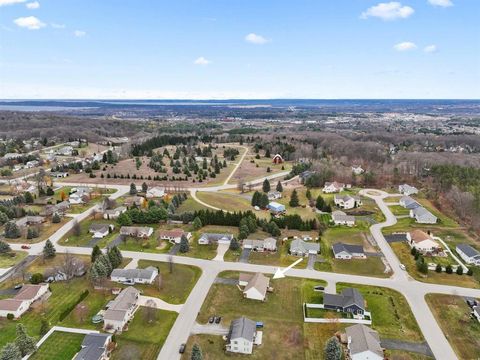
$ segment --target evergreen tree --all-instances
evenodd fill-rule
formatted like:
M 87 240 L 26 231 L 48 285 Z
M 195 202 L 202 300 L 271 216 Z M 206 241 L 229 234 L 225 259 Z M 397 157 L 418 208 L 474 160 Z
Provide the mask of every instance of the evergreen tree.
M 265 179 L 262 186 L 262 189 L 264 193 L 268 193 L 269 192 L 271 188 L 270 183 L 268 179 Z
M 283 192 L 283 187 L 281 181 L 278 181 L 277 185 L 276 186 L 276 191 L 281 192 Z
M 113 267 L 111 262 L 110 261 L 108 254 L 103 254 L 99 256 L 96 262 L 100 262 L 104 267 L 106 271 L 106 276 L 108 277 L 111 273 L 113 271 Z
M 447 265 L 445 270 L 447 274 L 452 274 L 453 272 L 452 266 L 449 264 Z
M 267 194 L 264 193 L 260 195 L 260 199 L 259 204 L 258 206 L 263 209 L 264 209 L 268 206 L 269 202 Z
M 120 226 L 131 226 L 133 222 L 130 216 L 127 212 L 120 214 L 117 219 L 117 223 L 118 222 Z
M 193 221 L 192 225 L 193 225 L 194 230 L 198 230 L 203 227 L 201 219 L 197 216 Z
M 32 204 L 34 201 L 34 199 L 31 193 L 27 191 L 27 193 L 26 191 L 24 195 L 25 203 L 28 204 Z
M 46 194 L 48 196 L 54 196 L 55 193 L 54 192 L 52 188 L 51 187 L 47 187 Z
M 337 338 L 335 337 L 331 337 L 327 342 L 325 347 L 324 350 L 324 356 L 325 360 L 341 360 L 342 358 L 342 351 L 341 346 Z
M 0 254 L 2 254 L 7 253 L 11 251 L 11 248 L 9 244 L 5 242 L 0 240 Z
M 203 355 L 201 350 L 198 344 L 194 344 L 192 348 L 191 356 L 191 360 L 203 360 Z
M 463 267 L 459 265 L 456 270 L 456 274 L 461 275 L 463 275 Z
M 251 201 L 251 205 L 255 207 L 255 206 L 259 206 L 260 200 L 260 198 L 261 194 L 257 191 L 255 191 L 252 197 Z
M 136 195 L 137 193 L 136 185 L 133 183 L 131 183 L 130 186 L 130 192 L 129 190 L 130 195 Z
M 123 258 L 123 257 L 120 251 L 117 246 L 112 246 L 108 251 L 108 258 L 113 269 L 114 269 L 120 266 L 122 262 Z
M 185 234 L 183 234 L 181 238 L 179 251 L 182 253 L 187 253 L 189 250 L 189 243 L 187 238 Z
M 25 328 L 23 324 L 19 323 L 16 327 L 16 334 L 17 336 L 15 340 L 15 343 L 20 352 L 22 356 L 22 357 L 35 351 L 36 347 L 36 343 L 35 339 L 27 334 Z
M 7 343 L 3 348 L 1 352 L 0 353 L 0 360 L 20 360 L 22 359 L 22 355 L 20 351 L 15 343 Z
M 246 218 L 246 224 L 248 227 L 250 233 L 254 233 L 257 229 L 257 223 L 255 218 L 251 216 L 250 216 Z
M 312 196 L 310 190 L 311 189 L 307 189 L 306 194 L 306 198 L 309 200 L 311 200 Z
M 92 250 L 91 257 L 91 263 L 93 264 L 96 260 L 102 253 L 98 245 L 95 245 Z
M 144 182 L 142 184 L 142 192 L 146 193 L 148 189 L 148 185 Z
M 240 246 L 240 245 L 237 239 L 235 238 L 233 238 L 230 243 L 229 248 L 230 250 L 235 251 L 239 250 Z
M 439 263 L 438 265 L 437 263 L 435 271 L 438 273 L 441 273 L 442 271 L 442 267 Z
M 55 257 L 56 253 L 56 250 L 50 239 L 48 239 L 45 244 L 43 250 L 43 254 L 44 258 L 51 258 Z
M 323 211 L 323 210 L 325 206 L 325 202 L 322 196 L 320 195 L 319 195 L 316 200 L 316 208 L 321 211 Z
M 61 221 L 60 215 L 58 213 L 54 213 L 52 217 L 52 223 L 60 223 Z
M 268 225 L 268 232 L 273 236 L 280 236 L 281 234 L 281 232 L 277 224 L 273 221 L 271 221 Z
M 20 237 L 21 235 L 20 231 L 16 223 L 12 222 L 7 222 L 5 225 L 5 238 L 15 239 L 16 238 Z
M 241 241 L 242 240 L 247 238 L 249 234 L 249 230 L 247 225 L 244 224 L 239 227 L 239 233 L 238 237 Z
M 289 204 L 291 207 L 295 207 L 299 206 L 299 201 L 297 191 L 294 189 L 291 195 L 290 202 L 289 200 Z

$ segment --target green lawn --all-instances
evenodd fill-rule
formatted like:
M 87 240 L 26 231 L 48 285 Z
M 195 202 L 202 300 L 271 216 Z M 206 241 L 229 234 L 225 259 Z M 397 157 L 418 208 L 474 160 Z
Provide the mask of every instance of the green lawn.
M 390 205 L 389 208 L 391 211 L 395 216 L 400 216 L 409 215 L 410 210 L 403 207 L 399 205 Z
M 128 330 L 116 336 L 117 348 L 112 352 L 112 360 L 129 360 L 133 359 L 152 360 L 156 359 L 158 354 L 176 319 L 178 313 L 155 309 L 156 319 L 152 321 L 147 317 L 147 309 L 141 306 L 136 312 L 133 319 L 128 326 Z
M 118 234 L 119 229 L 117 225 L 114 220 L 106 220 L 102 218 L 98 218 L 98 216 L 95 220 L 93 216 L 86 219 L 80 223 L 80 235 L 74 235 L 72 230 L 66 235 L 58 242 L 62 245 L 69 246 L 86 246 L 92 239 L 92 235 L 89 231 L 89 229 L 92 224 L 112 224 L 116 227 L 113 232 L 102 239 L 97 243 L 100 247 L 104 247 L 107 243 L 115 238 Z
M 208 209 L 208 208 L 198 202 L 189 196 L 181 205 L 177 208 L 176 213 L 181 214 L 187 212 L 194 212 L 196 211 Z
M 84 334 L 69 333 L 57 331 L 54 331 L 34 354 L 29 358 L 33 360 L 59 360 L 72 359 L 75 354 L 81 349 L 81 344 L 85 336 Z
M 138 264 L 138 268 L 144 268 L 149 266 L 153 266 L 159 268 L 162 280 L 162 288 L 159 290 L 157 285 L 134 285 L 140 290 L 142 290 L 145 295 L 157 297 L 167 302 L 175 304 L 181 304 L 185 302 L 201 274 L 201 269 L 193 266 L 178 264 L 173 264 L 173 272 L 170 274 L 169 264 L 164 262 L 159 262 L 144 260 L 140 260 Z
M 278 239 L 277 244 L 277 252 L 257 252 L 251 251 L 249 258 L 249 263 L 265 265 L 288 266 L 300 258 L 300 257 L 290 255 L 288 252 L 290 245 L 291 240 L 287 241 L 282 246 L 282 241 Z M 295 268 L 303 269 L 306 268 L 308 262 L 307 258 L 303 258 L 303 261 L 296 265 Z
M 232 194 L 216 192 L 197 192 L 196 195 L 200 200 L 212 206 L 222 209 L 226 211 L 247 211 L 253 209 L 249 200 L 243 197 Z
M 8 268 L 13 266 L 25 258 L 28 254 L 28 252 L 24 251 L 12 251 L 12 253 L 4 254 L 0 254 L 0 268 Z M 14 254 L 14 256 L 10 256 L 10 254 Z
M 441 328 L 459 358 L 464 359 L 477 359 L 480 353 L 480 323 L 475 319 L 470 316 L 470 310 L 463 297 L 457 296 L 438 294 L 427 294 L 426 299 L 429 306 Z

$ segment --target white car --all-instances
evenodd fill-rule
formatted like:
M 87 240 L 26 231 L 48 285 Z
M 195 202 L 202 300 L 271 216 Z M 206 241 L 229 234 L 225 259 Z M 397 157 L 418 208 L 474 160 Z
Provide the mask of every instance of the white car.
M 401 264 L 399 265 L 400 269 L 401 269 L 405 271 L 406 269 L 405 265 L 403 264 Z

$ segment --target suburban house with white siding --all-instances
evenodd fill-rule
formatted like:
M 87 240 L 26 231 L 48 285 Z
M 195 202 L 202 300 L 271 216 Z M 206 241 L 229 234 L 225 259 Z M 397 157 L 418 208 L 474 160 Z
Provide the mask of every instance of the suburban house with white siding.
M 456 246 L 456 251 L 458 254 L 467 264 L 472 265 L 480 266 L 480 252 L 471 246 L 467 244 L 460 244 Z

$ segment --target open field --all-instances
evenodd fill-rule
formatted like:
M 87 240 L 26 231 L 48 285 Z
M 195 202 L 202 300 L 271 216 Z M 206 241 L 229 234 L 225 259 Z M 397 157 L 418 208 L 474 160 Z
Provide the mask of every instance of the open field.
M 85 336 L 84 334 L 69 333 L 57 331 L 54 331 L 42 345 L 30 358 L 33 360 L 59 360 L 72 359 L 75 354 L 81 349 L 81 344 Z
M 459 358 L 464 359 L 476 359 L 480 353 L 480 323 L 474 318 L 470 316 L 471 310 L 466 303 L 464 297 L 439 294 L 427 294 L 426 299 L 431 311 L 432 311 L 444 334 L 448 340 Z
M 209 209 L 203 205 L 199 203 L 190 196 L 188 196 L 188 198 L 177 208 L 176 213 L 181 214 L 187 212 L 194 212 L 200 210 Z
M 22 251 L 13 251 L 12 253 L 16 256 L 10 256 L 10 253 L 6 254 L 1 254 L 0 257 L 0 268 L 8 268 L 13 266 L 25 258 L 28 254 L 28 252 Z
M 222 209 L 226 211 L 244 211 L 253 210 L 251 205 L 250 200 L 240 195 L 235 195 L 226 193 L 214 192 L 197 192 L 196 195 L 200 200 L 212 206 Z

